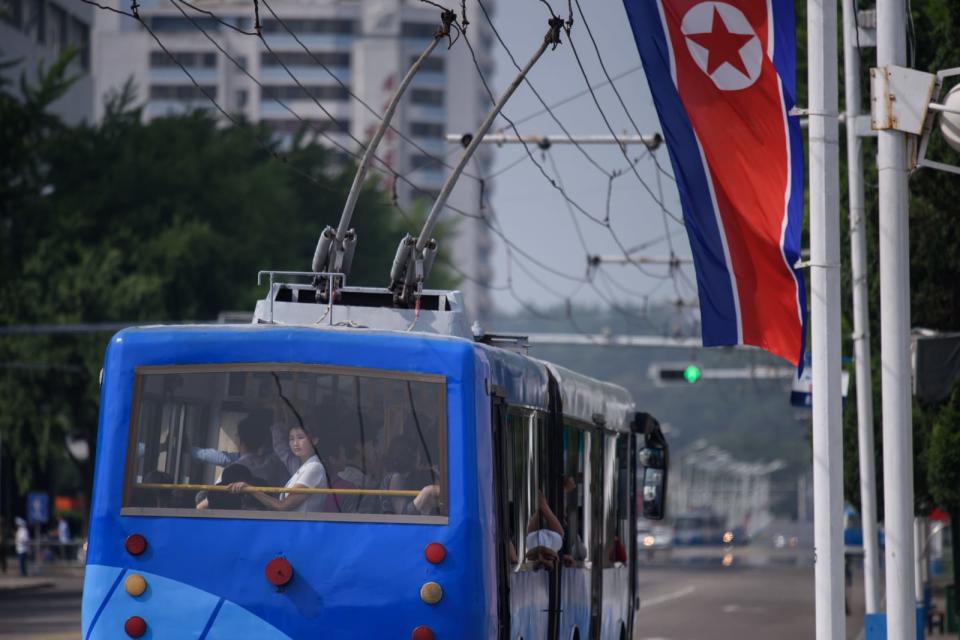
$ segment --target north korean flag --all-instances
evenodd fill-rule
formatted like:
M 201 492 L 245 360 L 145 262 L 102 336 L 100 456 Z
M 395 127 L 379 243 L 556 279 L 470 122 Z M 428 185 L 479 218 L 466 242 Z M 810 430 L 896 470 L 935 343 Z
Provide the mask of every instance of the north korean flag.
M 804 350 L 806 308 L 802 275 L 794 266 L 799 257 L 803 207 L 803 152 L 799 122 L 788 114 L 795 102 L 796 51 L 793 0 L 623 0 L 662 125 L 676 179 L 697 277 L 704 345 L 711 346 L 745 344 L 759 346 L 798 365 Z

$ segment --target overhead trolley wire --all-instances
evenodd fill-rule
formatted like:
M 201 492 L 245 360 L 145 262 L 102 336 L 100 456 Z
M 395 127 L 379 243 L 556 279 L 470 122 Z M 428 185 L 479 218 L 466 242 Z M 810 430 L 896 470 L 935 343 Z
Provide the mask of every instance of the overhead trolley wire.
M 311 51 L 279 15 L 273 9 L 266 0 L 260 0 L 274 18 L 281 26 L 317 65 L 323 69 L 342 88 L 347 91 L 348 95 L 362 106 L 377 119 L 382 121 L 382 115 L 365 101 L 354 93 L 348 84 L 341 79 Z M 441 157 L 431 153 L 420 145 L 416 141 L 399 129 L 390 124 L 389 129 L 419 152 L 438 164 L 448 169 L 454 168 L 447 161 L 448 156 Z M 463 172 L 465 176 L 475 180 L 481 179 L 473 173 Z
M 501 111 L 501 115 L 507 122 L 521 142 L 527 155 L 547 181 L 560 193 L 567 203 L 593 222 L 608 229 L 615 243 L 619 247 L 627 261 L 646 275 L 656 277 L 643 269 L 631 259 L 622 242 L 610 226 L 609 214 L 602 219 L 590 213 L 569 196 L 562 184 L 550 176 L 533 155 L 527 142 L 522 139 L 515 123 Z M 497 29 L 482 0 L 476 0 L 486 20 L 498 41 L 516 67 L 517 61 Z M 464 36 L 465 43 L 470 51 L 475 67 L 484 88 L 491 100 L 494 100 L 494 96 L 477 58 L 475 51 L 468 38 Z M 571 141 L 579 148 L 567 130 L 536 90 L 529 78 L 525 78 L 525 82 Z M 629 166 L 653 199 L 657 199 L 655 194 L 637 173 L 635 166 Z M 618 172 L 605 169 L 594 163 L 611 182 Z M 573 23 L 568 19 L 567 24 L 568 41 L 573 42 L 569 35 L 569 26 Z M 630 164 L 630 159 L 621 143 L 620 148 Z M 558 18 L 554 13 L 551 18 Z M 550 4 L 544 3 L 548 8 Z
M 607 80 L 594 84 L 589 88 L 573 94 L 549 105 L 549 108 L 554 110 L 561 106 L 587 95 L 591 90 L 596 90 L 612 83 L 612 80 L 620 79 L 638 71 L 642 69 L 642 65 L 637 65 L 614 76 L 611 80 Z M 541 109 L 514 120 L 515 124 L 522 124 L 547 112 L 548 108 Z
M 553 112 L 529 78 L 525 77 L 524 82 L 541 104 L 543 108 L 560 128 L 564 135 L 589 162 L 604 175 L 609 176 L 611 172 L 602 166 L 576 141 L 562 122 Z M 521 69 L 520 65 L 494 25 L 482 0 L 477 0 L 478 5 L 495 36 L 517 70 Z M 519 136 L 515 123 L 511 121 L 501 112 L 501 116 L 510 123 L 515 132 Z M 493 100 L 493 95 L 484 79 L 484 85 Z M 545 0 L 541 0 L 545 3 L 549 7 Z
M 640 175 L 635 166 L 631 165 L 630 168 L 638 181 L 643 187 L 651 198 L 659 205 L 663 214 L 668 216 L 682 226 L 684 225 L 683 220 L 667 210 L 662 200 L 658 198 L 653 190 Z M 629 161 L 630 159 L 626 151 L 625 146 L 621 143 L 618 135 L 612 126 L 595 93 L 591 88 L 590 94 L 597 109 L 600 114 L 603 121 L 610 134 L 617 140 L 618 146 L 625 158 Z M 577 50 L 572 37 L 567 39 L 571 46 L 570 48 L 575 58 L 582 75 L 588 87 L 592 87 L 590 81 Z
M 123 11 L 99 3 L 93 0 L 80 0 L 85 3 L 111 12 L 126 16 L 138 21 L 166 55 L 180 68 L 192 83 L 211 103 L 217 111 L 230 121 L 236 128 L 241 128 L 242 123 L 223 108 L 216 100 L 196 79 L 182 63 L 169 50 L 156 34 L 137 13 Z M 340 193 L 337 189 L 328 185 L 291 163 L 287 156 L 278 152 L 273 144 L 262 138 L 251 129 L 251 135 L 255 141 L 269 156 L 285 165 L 292 171 L 319 187 L 333 193 Z
M 307 127 L 330 142 L 334 146 L 356 161 L 361 157 L 361 152 L 351 150 L 301 116 L 280 98 L 276 96 L 259 80 L 254 76 L 234 57 L 190 16 L 177 4 L 183 0 L 169 0 L 220 52 L 274 101 Z M 432 195 L 432 191 L 424 188 L 411 181 L 407 176 L 396 171 L 382 158 L 375 155 L 374 158 L 384 167 L 370 167 L 384 175 L 401 181 L 419 194 L 428 196 Z M 257 35 L 269 52 L 275 57 L 288 74 L 317 106 L 332 120 L 336 121 L 315 96 L 308 91 L 270 47 L 262 35 Z M 229 116 L 205 90 L 204 95 L 236 125 L 236 120 Z M 347 130 L 343 131 L 362 149 L 364 144 Z M 408 214 L 403 214 L 408 223 L 411 219 Z M 454 207 L 447 206 L 446 208 L 457 211 Z M 178 65 L 185 71 L 184 65 Z M 395 198 L 394 205 L 399 206 Z M 155 34 L 154 39 L 160 42 Z
M 611 78 L 599 49 L 599 47 L 583 11 L 579 4 L 579 0 L 573 0 L 577 7 L 580 17 L 583 22 L 598 59 L 599 64 L 607 82 L 611 87 L 629 121 L 638 135 L 642 135 L 641 131 L 626 104 L 616 85 L 615 80 L 620 78 Z M 671 173 L 666 171 L 660 164 L 658 159 L 655 155 L 653 158 L 657 171 L 675 182 L 676 180 L 675 176 Z M 592 89 L 588 82 L 588 89 L 592 94 Z
M 448 205 L 447 208 L 462 216 L 481 220 L 495 235 L 503 240 L 508 251 L 510 262 L 514 259 L 514 252 L 545 271 L 561 278 L 580 284 L 576 291 L 588 282 L 593 288 L 597 287 L 586 278 L 574 276 L 563 272 L 534 257 L 511 240 L 482 213 L 478 214 L 469 213 L 456 207 Z M 132 18 L 139 22 L 168 57 L 175 62 L 197 89 L 203 94 L 216 110 L 235 126 L 240 126 L 240 122 L 218 103 L 215 97 L 209 94 L 183 64 L 178 61 L 159 37 L 139 15 L 103 5 L 93 0 L 82 0 L 87 4 Z M 286 156 L 276 151 L 275 146 L 255 135 L 256 142 L 273 158 L 285 164 L 300 176 L 329 191 L 337 191 L 332 187 L 326 185 L 313 176 L 290 163 Z M 498 290 L 513 289 L 512 281 L 505 286 L 482 283 L 454 265 L 450 265 L 461 275 L 484 286 Z M 408 222 L 412 221 L 410 215 L 394 200 L 393 205 Z M 352 157 L 357 155 L 339 144 L 335 144 Z M 388 174 L 397 179 L 403 180 L 404 176 L 392 171 Z M 226 56 L 230 58 L 217 42 L 205 34 Z M 530 276 L 530 272 L 518 262 L 519 267 Z M 188 6 L 192 6 L 185 0 L 178 0 Z M 514 296 L 522 300 L 518 293 L 513 291 Z M 180 6 L 176 6 L 181 13 L 185 13 Z M 233 64 L 239 64 L 234 58 Z M 600 297 L 606 299 L 599 291 Z M 504 173 L 502 169 L 497 175 Z M 411 187 L 418 188 L 411 183 Z M 264 5 L 270 8 L 265 1 Z M 540 279 L 533 278 L 536 282 Z M 229 25 L 232 29 L 235 25 Z

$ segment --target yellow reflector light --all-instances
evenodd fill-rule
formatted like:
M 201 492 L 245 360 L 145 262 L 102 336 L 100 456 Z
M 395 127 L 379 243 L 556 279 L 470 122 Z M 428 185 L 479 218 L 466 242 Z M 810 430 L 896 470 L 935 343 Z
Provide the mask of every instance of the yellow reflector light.
M 143 594 L 147 586 L 145 579 L 140 574 L 132 574 L 126 578 L 124 585 L 127 593 L 134 597 L 138 597 Z
M 443 598 L 443 591 L 441 586 L 436 582 L 431 581 L 424 583 L 420 590 L 420 598 L 426 603 L 432 605 L 437 603 Z
M 728 544 L 732 542 L 734 538 L 734 534 L 730 531 L 726 531 L 723 535 L 722 539 L 723 543 Z

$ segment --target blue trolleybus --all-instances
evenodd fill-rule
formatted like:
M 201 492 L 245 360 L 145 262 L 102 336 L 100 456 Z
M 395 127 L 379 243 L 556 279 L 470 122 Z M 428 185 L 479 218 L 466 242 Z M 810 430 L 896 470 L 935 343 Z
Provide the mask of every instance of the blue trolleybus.
M 637 412 L 624 389 L 527 356 L 516 339 L 471 334 L 457 292 L 424 291 L 417 310 L 392 308 L 386 290 L 343 288 L 335 303 L 318 300 L 311 285 L 273 281 L 249 325 L 150 326 L 123 330 L 112 338 L 105 356 L 95 479 L 82 615 L 82 638 L 230 639 L 251 638 L 578 639 L 631 637 L 638 600 L 636 577 L 636 519 L 662 515 L 667 449 L 654 419 Z

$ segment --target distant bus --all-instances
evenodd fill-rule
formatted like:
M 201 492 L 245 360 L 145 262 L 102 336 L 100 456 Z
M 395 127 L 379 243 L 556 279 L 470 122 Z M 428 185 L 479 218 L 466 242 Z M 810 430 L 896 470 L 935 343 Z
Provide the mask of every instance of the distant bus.
M 82 610 L 82 638 L 384 638 L 623 639 L 631 637 L 637 601 L 636 548 L 637 494 L 662 503 L 666 471 L 646 476 L 639 462 L 656 423 L 635 413 L 631 396 L 623 389 L 511 351 L 476 342 L 463 332 L 437 333 L 367 328 L 359 307 L 349 324 L 300 326 L 274 322 L 289 301 L 282 286 L 271 291 L 270 324 L 152 327 L 124 330 L 111 339 L 104 365 L 94 493 Z M 458 310 L 458 294 L 425 291 L 423 326 L 431 327 Z M 405 327 L 412 315 L 398 311 Z
M 699 511 L 677 515 L 674 520 L 674 544 L 678 546 L 701 545 L 718 545 L 733 542 L 733 533 L 726 526 L 725 518 L 710 511 Z

